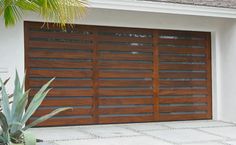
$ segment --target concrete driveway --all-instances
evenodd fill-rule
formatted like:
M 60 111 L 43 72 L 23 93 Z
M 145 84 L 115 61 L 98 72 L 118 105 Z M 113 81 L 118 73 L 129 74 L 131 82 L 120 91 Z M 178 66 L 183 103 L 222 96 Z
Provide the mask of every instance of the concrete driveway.
M 172 122 L 150 123 L 125 124 L 111 125 L 102 125 L 67 127 L 45 128 L 36 128 L 30 130 L 36 134 L 37 138 L 47 141 L 39 145 L 236 145 L 236 124 L 232 123 L 225 122 L 219 121 L 211 121 L 205 120 L 203 121 L 192 121 Z

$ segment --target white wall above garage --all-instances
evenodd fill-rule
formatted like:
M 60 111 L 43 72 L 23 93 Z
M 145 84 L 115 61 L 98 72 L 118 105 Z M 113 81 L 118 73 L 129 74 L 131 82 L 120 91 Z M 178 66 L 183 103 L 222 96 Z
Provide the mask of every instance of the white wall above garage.
M 87 15 L 83 19 L 76 22 L 78 24 L 98 25 L 107 26 L 129 27 L 142 28 L 165 29 L 183 30 L 200 31 L 205 31 L 212 32 L 212 42 L 213 84 L 213 113 L 214 119 L 225 119 L 226 115 L 221 115 L 226 112 L 224 107 L 227 105 L 221 103 L 222 95 L 223 94 L 232 98 L 226 91 L 228 90 L 220 88 L 224 86 L 220 84 L 222 76 L 226 72 L 221 70 L 221 57 L 223 57 L 221 53 L 226 44 L 229 50 L 233 51 L 233 40 L 228 43 L 227 38 L 231 35 L 235 37 L 236 31 L 233 32 L 229 29 L 233 29 L 233 25 L 229 28 L 228 33 L 222 34 L 224 27 L 222 27 L 225 23 L 230 24 L 232 20 L 230 19 L 209 17 L 184 15 L 170 14 L 159 13 L 145 12 L 129 11 L 123 10 L 116 10 L 96 8 L 89 8 Z M 0 73 L 1 77 L 13 76 L 16 68 L 18 70 L 21 76 L 23 76 L 24 70 L 24 31 L 23 22 L 18 23 L 15 27 L 11 28 L 5 29 L 2 20 L 0 20 L 0 28 L 4 28 L 0 32 L 0 55 L 1 53 L 0 62 L 0 68 L 4 68 L 8 73 Z M 41 21 L 41 19 L 36 15 L 31 14 L 24 18 L 24 20 L 29 21 Z M 233 54 L 229 54 L 236 63 L 236 57 L 233 58 Z M 230 81 L 230 77 L 223 82 L 227 84 L 227 80 Z M 13 89 L 10 85 L 9 90 Z M 236 106 L 234 109 L 232 106 L 232 109 L 236 110 Z M 230 69 L 229 67 L 226 69 Z

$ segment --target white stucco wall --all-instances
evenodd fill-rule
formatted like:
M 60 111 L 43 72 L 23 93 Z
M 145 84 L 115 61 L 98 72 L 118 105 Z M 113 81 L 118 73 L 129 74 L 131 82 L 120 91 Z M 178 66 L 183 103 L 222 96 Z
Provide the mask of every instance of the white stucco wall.
M 225 114 L 227 108 L 231 108 L 231 115 L 236 109 L 236 105 L 233 105 L 234 95 L 233 91 L 236 91 L 233 87 L 233 82 L 236 78 L 233 74 L 236 74 L 236 70 L 233 65 L 236 59 L 233 46 L 234 42 L 233 38 L 229 39 L 229 36 L 234 36 L 236 41 L 236 25 L 230 25 L 226 32 L 223 33 L 223 25 L 227 22 L 228 26 L 230 19 L 217 18 L 209 17 L 191 16 L 167 14 L 163 14 L 143 12 L 120 11 L 116 10 L 90 9 L 85 17 L 76 23 L 81 24 L 97 25 L 110 26 L 117 26 L 128 27 L 145 28 L 168 29 L 182 30 L 203 31 L 208 31 L 212 32 L 212 42 L 213 86 L 213 113 L 214 119 L 230 120 L 230 115 Z M 19 72 L 22 77 L 23 76 L 24 70 L 24 41 L 23 22 L 18 23 L 15 27 L 11 28 L 5 29 L 2 20 L 0 20 L 0 55 L 1 53 L 0 62 L 0 77 L 6 78 L 8 76 L 13 76 L 16 68 Z M 32 21 L 41 21 L 35 14 L 24 18 L 25 20 Z M 232 108 L 227 105 L 228 103 L 232 105 Z M 225 48 L 227 51 L 221 54 Z M 12 90 L 11 85 L 8 90 Z M 8 73 L 1 73 L 1 69 L 4 72 Z M 235 30 L 232 33 L 233 26 Z M 228 101 L 224 99 L 228 97 Z M 236 122 L 236 117 L 233 118 Z M 223 60 L 225 64 L 223 67 Z M 228 70 L 233 72 L 226 71 Z
M 236 122 L 236 88 L 235 84 L 236 80 L 236 20 L 230 20 L 232 21 L 225 22 L 222 26 L 222 28 L 220 34 L 220 46 L 221 48 L 219 53 L 221 58 L 219 63 L 220 63 L 221 76 L 219 84 L 220 92 L 219 92 L 221 97 L 219 98 L 220 106 L 220 111 L 219 113 L 221 118 L 226 121 L 232 121 Z

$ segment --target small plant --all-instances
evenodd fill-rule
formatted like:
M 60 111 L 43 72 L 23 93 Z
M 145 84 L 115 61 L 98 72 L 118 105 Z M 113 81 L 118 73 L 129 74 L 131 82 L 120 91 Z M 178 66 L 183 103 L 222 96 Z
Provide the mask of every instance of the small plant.
M 44 121 L 61 112 L 73 108 L 59 108 L 48 114 L 39 118 L 31 123 L 26 125 L 26 123 L 29 119 L 35 112 L 42 102 L 50 90 L 49 86 L 54 79 L 54 78 L 44 85 L 41 88 L 35 95 L 30 103 L 28 103 L 28 98 L 30 90 L 24 91 L 24 82 L 22 85 L 20 82 L 19 76 L 17 72 L 16 73 L 15 82 L 14 84 L 15 88 L 13 93 L 12 95 L 8 95 L 6 89 L 5 84 L 6 86 L 7 81 L 3 82 L 0 78 L 0 85 L 1 97 L 2 99 L 0 103 L 0 107 L 2 110 L 2 112 L 0 112 L 0 124 L 1 128 L 0 133 L 0 144 L 7 145 L 12 145 L 16 144 L 25 145 L 34 145 L 36 144 L 36 140 L 33 135 L 28 132 L 26 130 Z M 9 97 L 12 97 L 13 100 L 11 106 L 10 104 Z

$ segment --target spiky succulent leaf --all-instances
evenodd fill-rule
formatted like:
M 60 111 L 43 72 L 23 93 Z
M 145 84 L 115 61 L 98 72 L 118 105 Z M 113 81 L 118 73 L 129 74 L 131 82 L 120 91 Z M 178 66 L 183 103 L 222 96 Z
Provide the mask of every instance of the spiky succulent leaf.
M 1 104 L 2 110 L 7 120 L 7 122 L 10 122 L 11 118 L 10 106 L 8 94 L 7 94 L 5 86 L 2 80 L 0 78 L 0 84 L 2 88 L 1 93 L 2 99 Z
M 18 103 L 19 105 L 19 100 L 20 100 L 24 97 L 23 93 L 24 95 L 24 90 L 21 89 L 21 85 L 18 73 L 16 70 L 15 79 L 14 85 L 15 85 L 13 96 L 13 102 L 11 110 L 12 113 L 10 114 L 12 115 L 11 118 L 12 118 L 11 121 L 13 122 L 17 121 L 16 114 L 16 112 L 22 114 L 19 112 L 20 111 L 16 109 L 17 105 Z
M 0 142 L 3 142 L 5 144 L 9 142 L 10 141 L 9 130 L 9 126 L 7 122 L 7 118 L 5 116 L 1 111 L 0 114 L 0 124 L 2 131 L 1 135 Z
M 54 78 L 49 81 L 49 82 L 42 86 L 42 87 L 36 94 L 33 98 L 26 111 L 21 121 L 24 125 L 30 117 L 34 114 L 38 107 L 39 107 L 46 96 L 51 89 L 48 89 L 48 88 L 51 83 L 55 78 Z
M 59 108 L 44 116 L 43 116 L 36 120 L 31 123 L 22 129 L 25 130 L 26 130 L 34 126 L 35 126 L 40 123 L 45 121 L 59 113 L 67 110 L 74 109 L 70 107 L 66 107 L 68 108 Z
M 27 91 L 23 94 L 23 97 L 21 97 L 16 105 L 15 110 L 16 111 L 12 113 L 14 114 L 12 120 L 15 122 L 19 122 L 20 124 L 16 125 L 18 124 L 13 125 L 15 124 L 11 124 L 12 126 L 10 131 L 11 133 L 15 133 L 18 130 L 22 129 L 22 128 L 24 124 L 20 122 L 22 121 L 21 120 L 23 116 L 28 100 L 29 90 Z

